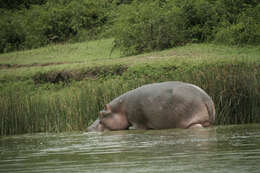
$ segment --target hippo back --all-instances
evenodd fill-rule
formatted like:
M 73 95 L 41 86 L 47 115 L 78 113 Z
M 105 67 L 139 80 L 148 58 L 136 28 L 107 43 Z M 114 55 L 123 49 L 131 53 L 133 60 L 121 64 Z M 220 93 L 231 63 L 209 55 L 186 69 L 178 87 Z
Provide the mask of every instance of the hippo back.
M 132 124 L 137 124 L 142 125 L 146 128 L 155 129 L 161 129 L 181 127 L 187 125 L 183 122 L 190 122 L 194 117 L 199 112 L 203 109 L 207 109 L 210 114 L 206 117 L 201 118 L 209 121 L 213 121 L 215 116 L 214 104 L 212 100 L 205 91 L 198 87 L 194 85 L 182 82 L 175 81 L 173 82 L 167 82 L 150 84 L 137 88 L 126 93 L 113 100 L 109 104 L 115 109 L 119 108 L 124 111 L 128 118 L 128 121 Z M 211 108 L 213 105 L 213 109 Z

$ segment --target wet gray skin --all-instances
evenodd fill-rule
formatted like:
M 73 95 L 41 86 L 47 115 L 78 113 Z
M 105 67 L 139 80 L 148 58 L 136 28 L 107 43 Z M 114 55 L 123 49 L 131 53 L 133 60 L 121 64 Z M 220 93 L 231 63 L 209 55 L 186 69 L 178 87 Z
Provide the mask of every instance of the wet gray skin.
M 105 109 L 99 112 L 99 117 L 91 126 L 87 128 L 87 131 L 100 131 L 115 130 L 138 129 L 160 129 L 181 128 L 204 127 L 210 126 L 213 122 L 215 118 L 215 109 L 214 104 L 210 96 L 203 90 L 197 86 L 187 83 L 175 81 L 176 82 L 168 82 L 149 84 L 127 92 L 111 101 L 111 102 L 105 105 Z

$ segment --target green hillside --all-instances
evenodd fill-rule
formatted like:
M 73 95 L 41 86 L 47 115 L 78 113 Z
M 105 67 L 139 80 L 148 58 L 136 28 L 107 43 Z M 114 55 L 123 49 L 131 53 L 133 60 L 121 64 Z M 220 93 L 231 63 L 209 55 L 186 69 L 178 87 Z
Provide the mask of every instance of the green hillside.
M 118 49 L 111 52 L 113 39 L 102 40 L 72 44 L 52 45 L 38 49 L 0 54 L 0 90 L 0 114 L 1 124 L 0 129 L 1 135 L 37 132 L 58 132 L 78 130 L 83 130 L 96 119 L 98 113 L 110 100 L 129 90 L 148 83 L 176 80 L 190 82 L 199 86 L 208 92 L 215 102 L 217 117 L 215 124 L 232 124 L 260 122 L 260 110 L 259 106 L 260 96 L 260 46 L 234 47 L 210 44 L 190 44 L 186 46 L 132 56 L 123 57 Z

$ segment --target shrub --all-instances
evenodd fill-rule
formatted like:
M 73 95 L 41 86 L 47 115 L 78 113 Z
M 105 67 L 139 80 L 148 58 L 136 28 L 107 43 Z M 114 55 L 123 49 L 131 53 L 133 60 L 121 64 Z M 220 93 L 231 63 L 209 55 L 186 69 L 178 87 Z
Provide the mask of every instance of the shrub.
M 217 24 L 218 16 L 216 15 L 216 11 L 214 7 L 214 3 L 213 3 L 208 0 L 176 0 L 174 3 L 181 9 L 181 13 L 184 18 L 186 18 L 185 28 L 187 31 L 189 35 L 189 39 L 194 42 L 201 42 L 209 40 L 212 38 L 212 34 L 213 28 L 218 25 Z
M 218 0 L 214 2 L 214 7 L 216 10 L 218 17 L 219 15 L 220 21 L 222 21 L 224 20 L 231 24 L 236 24 L 238 19 L 239 15 L 248 9 L 256 7 L 259 3 L 259 1 L 257 0 L 237 0 L 233 1 L 229 0 Z M 210 1 L 212 0 L 207 0 Z
M 153 1 L 134 1 L 129 5 L 123 5 L 120 10 L 119 15 L 115 23 L 115 46 L 120 48 L 124 54 L 134 54 L 154 50 L 159 50 L 184 44 L 191 41 L 200 42 L 206 41 L 212 39 L 213 29 L 217 24 L 218 18 L 213 3 L 208 2 L 207 0 L 195 1 L 186 0 L 182 1 L 178 0 L 170 1 L 155 0 Z
M 24 42 L 25 38 L 24 28 L 22 26 L 18 17 L 16 17 L 14 16 L 18 13 L 7 12 L 9 11 L 0 10 L 1 15 L 2 14 L 0 22 L 0 52 L 6 52 L 15 50 L 20 49 L 22 45 L 20 45 Z
M 259 14 L 260 13 L 259 4 L 256 0 L 251 1 L 243 0 L 234 1 L 222 0 L 215 1 L 209 0 L 164 0 L 142 1 L 134 0 L 131 4 L 125 5 L 121 5 L 117 19 L 115 21 L 114 31 L 115 43 L 115 47 L 119 47 L 124 54 L 135 54 L 155 50 L 159 50 L 175 46 L 182 45 L 188 42 L 202 42 L 215 40 L 216 42 L 220 42 L 232 45 L 253 44 L 259 44 L 259 23 L 260 19 Z
M 254 8 L 250 8 L 245 11 L 245 12 L 241 13 L 237 20 L 237 23 L 231 24 L 226 22 L 216 29 L 217 31 L 215 37 L 215 42 L 222 43 L 230 45 L 234 45 L 253 44 L 259 44 L 260 42 L 260 4 Z
M 70 1 L 66 0 L 62 0 L 56 1 L 50 0 L 43 5 L 38 5 L 30 6 L 30 9 L 24 9 L 17 11 L 9 11 L 1 9 L 0 36 L 1 39 L 0 44 L 0 53 L 15 50 L 36 48 L 51 43 L 63 42 L 73 39 L 75 41 L 82 41 L 97 38 L 103 29 L 102 27 L 105 25 L 107 18 L 109 7 L 108 8 L 109 3 L 105 1 L 83 0 L 74 0 Z
M 119 47 L 124 54 L 136 54 L 149 51 L 164 49 L 184 44 L 188 42 L 202 42 L 215 40 L 217 42 L 234 45 L 251 44 L 259 44 L 259 33 L 260 9 L 258 0 L 239 0 L 235 1 L 225 0 L 152 0 L 148 1 L 144 0 L 104 0 L 100 1 L 92 0 L 22 0 L 18 2 L 11 0 L 7 2 L 0 1 L 0 12 L 1 16 L 0 27 L 0 53 L 16 50 L 36 48 L 51 43 L 62 43 L 68 41 L 73 42 L 115 36 L 115 47 Z
M 20 1 L 14 0 L 0 0 L 0 8 L 7 9 L 18 9 L 27 8 L 27 9 L 31 7 L 31 5 L 40 4 L 40 5 L 46 3 L 47 0 L 18 0 Z
M 186 41 L 185 22 L 186 19 L 181 16 L 180 9 L 172 4 L 168 5 L 164 3 L 159 3 L 161 2 L 157 0 L 155 1 L 146 1 L 142 3 L 135 1 L 130 5 L 123 5 L 120 10 L 120 14 L 115 23 L 114 30 L 115 36 L 115 46 L 120 48 L 124 54 L 135 54 L 147 51 L 155 50 L 159 50 L 182 44 Z

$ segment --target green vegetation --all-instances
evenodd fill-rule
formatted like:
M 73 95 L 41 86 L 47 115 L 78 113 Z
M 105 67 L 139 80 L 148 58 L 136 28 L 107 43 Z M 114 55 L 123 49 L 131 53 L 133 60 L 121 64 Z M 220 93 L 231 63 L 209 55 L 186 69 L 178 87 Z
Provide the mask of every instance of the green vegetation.
M 120 48 L 124 54 L 128 55 L 151 51 L 154 50 L 159 50 L 185 44 L 191 42 L 213 42 L 231 45 L 260 44 L 260 4 L 256 1 L 251 1 L 239 0 L 235 1 L 225 0 L 219 0 L 215 1 L 209 0 L 155 0 L 153 1 L 133 1 L 131 5 L 122 6 L 119 10 L 119 14 L 114 25 L 115 34 L 115 46 Z
M 177 80 L 193 83 L 205 89 L 213 99 L 216 105 L 217 117 L 216 124 L 260 123 L 260 117 L 260 25 L 260 4 L 258 0 L 168 0 L 50 0 L 0 1 L 0 135 L 37 132 L 59 132 L 77 130 L 83 130 L 96 119 L 99 110 L 103 108 L 104 104 L 125 92 L 147 83 Z
M 194 83 L 207 91 L 212 97 L 216 105 L 217 116 L 216 124 L 260 123 L 260 111 L 259 107 L 260 101 L 260 46 L 249 46 L 242 48 L 208 44 L 192 44 L 163 51 L 143 54 L 135 56 L 121 57 L 117 49 L 111 54 L 112 39 L 71 44 L 54 45 L 38 49 L 9 53 L 0 55 L 0 61 L 10 66 L 2 66 L 0 70 L 0 123 L 0 135 L 37 132 L 60 132 L 76 130 L 83 130 L 96 119 L 99 110 L 103 109 L 103 106 L 114 98 L 127 91 L 147 83 L 177 80 Z M 24 64 L 19 58 L 24 57 Z M 56 64 L 61 61 L 65 64 Z M 90 49 L 83 49 L 89 46 Z M 86 59 L 83 55 L 88 55 Z
M 0 9 L 1 18 L 0 25 L 0 52 L 7 52 L 15 50 L 30 49 L 40 47 L 52 43 L 62 43 L 66 41 L 76 42 L 77 41 L 81 41 L 98 38 L 98 35 L 102 30 L 106 22 L 109 8 L 106 1 L 82 0 L 74 0 L 70 1 L 64 0 L 49 0 L 40 5 L 31 5 L 29 9 L 25 8 L 13 10 Z
M 121 52 L 126 55 L 135 54 L 168 48 L 193 42 L 213 42 L 231 45 L 243 45 L 247 44 L 256 45 L 260 44 L 260 5 L 258 0 L 238 0 L 234 1 L 226 0 L 148 0 L 102 0 L 98 1 L 94 0 L 24 0 L 18 2 L 11 0 L 9 1 L 0 1 L 0 13 L 1 17 L 0 26 L 0 53 L 8 52 L 16 50 L 20 50 L 36 48 L 50 44 L 56 43 L 75 42 L 111 37 L 115 38 L 114 46 L 120 48 Z

